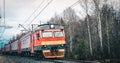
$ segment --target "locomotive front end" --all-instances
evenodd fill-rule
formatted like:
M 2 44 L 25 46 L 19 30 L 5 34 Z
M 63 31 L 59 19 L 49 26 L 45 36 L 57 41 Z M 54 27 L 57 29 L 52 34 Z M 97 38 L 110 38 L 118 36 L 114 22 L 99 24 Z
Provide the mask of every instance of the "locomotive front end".
M 51 25 L 51 28 L 50 29 L 46 29 L 42 30 L 42 42 L 41 43 L 42 47 L 42 51 L 45 58 L 63 58 L 65 54 L 65 43 L 66 45 L 65 39 L 65 35 L 64 30 L 62 26 L 55 25 Z

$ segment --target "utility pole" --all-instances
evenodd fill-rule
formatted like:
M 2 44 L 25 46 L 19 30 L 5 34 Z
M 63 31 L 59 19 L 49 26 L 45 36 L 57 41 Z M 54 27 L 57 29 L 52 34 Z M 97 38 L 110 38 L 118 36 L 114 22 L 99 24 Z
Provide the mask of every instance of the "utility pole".
M 1 23 L 1 7 L 0 9 L 0 23 Z M 0 25 L 1 25 L 1 24 L 0 24 Z
M 0 9 L 0 20 L 1 18 L 1 7 Z
M 5 24 L 5 0 L 3 0 L 3 4 L 4 14 L 3 19 L 4 17 L 4 26 Z
M 9 29 L 13 27 L 11 26 L 6 26 L 5 19 L 5 0 L 3 0 L 3 11 L 4 9 L 3 15 L 4 21 L 3 19 L 4 23 L 2 23 L 3 25 L 0 24 L 0 29 L 1 28 L 3 28 L 3 31 L 1 32 L 0 41 L 1 43 L 0 44 L 1 49 L 5 43 L 5 41 L 9 41 L 4 39 L 1 40 L 1 38 L 2 38 L 5 31 L 5 29 Z M 0 9 L 0 22 L 1 24 L 2 20 L 1 17 L 2 19 L 1 12 L 1 7 Z
M 4 11 L 3 14 L 4 12 L 3 16 L 4 20 L 4 25 L 0 25 L 0 28 L 8 29 L 13 27 L 11 26 L 6 26 L 5 19 L 5 0 L 3 0 L 3 7 Z M 1 14 L 1 7 L 0 9 L 0 21 L 2 17 Z
M 3 24 L 5 25 L 0 25 L 0 28 L 3 28 L 3 30 L 0 37 L 1 38 L 6 28 L 7 29 L 12 28 L 12 26 L 6 26 L 5 21 L 5 0 L 3 0 L 3 8 L 4 12 L 3 13 L 4 23 Z M 0 14 L 0 20 L 2 17 L 0 12 Z M 1 9 L 0 8 L 0 10 L 1 10 Z

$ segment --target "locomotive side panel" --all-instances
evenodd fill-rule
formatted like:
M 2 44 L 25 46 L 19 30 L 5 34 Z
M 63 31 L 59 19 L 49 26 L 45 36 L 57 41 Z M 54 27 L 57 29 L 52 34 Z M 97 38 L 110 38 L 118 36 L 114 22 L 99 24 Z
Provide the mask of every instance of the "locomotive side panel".
M 18 40 L 18 53 L 21 53 L 21 42 L 22 41 Z
M 4 51 L 6 54 L 6 44 L 4 47 Z
M 16 41 L 11 43 L 11 51 L 13 52 L 17 52 L 18 44 L 18 40 Z
M 24 51 L 30 51 L 30 36 L 28 36 L 30 35 L 26 36 L 21 39 L 20 38 L 21 44 L 21 50 Z
M 4 47 L 6 48 L 6 52 L 9 52 L 10 50 L 10 44 L 8 44 Z
M 41 40 L 42 35 L 41 37 L 41 31 L 39 30 L 35 32 L 34 35 L 34 50 L 42 50 L 42 45 L 41 47 L 42 38 Z

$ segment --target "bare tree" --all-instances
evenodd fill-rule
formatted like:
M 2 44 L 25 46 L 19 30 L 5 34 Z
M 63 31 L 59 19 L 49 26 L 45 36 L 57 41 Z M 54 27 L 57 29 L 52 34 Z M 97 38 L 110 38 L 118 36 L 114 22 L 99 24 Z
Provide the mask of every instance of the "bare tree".
M 91 37 L 90 25 L 89 20 L 89 4 L 88 6 L 89 2 L 88 0 L 83 0 L 80 2 L 79 0 L 81 7 L 85 10 L 86 16 L 87 28 L 88 35 L 88 39 L 89 43 L 90 51 L 91 56 L 93 56 L 93 52 L 92 48 Z M 80 3 L 83 2 L 83 5 Z
M 110 47 L 109 34 L 109 25 L 107 17 L 107 14 L 106 16 L 106 27 L 107 39 L 108 49 L 108 53 L 110 57 Z M 107 9 L 108 13 L 109 11 L 108 10 L 110 9 Z
M 67 8 L 63 13 L 63 18 L 65 22 L 66 20 L 66 25 L 68 26 L 67 30 L 68 28 L 69 40 L 70 48 L 70 52 L 73 52 L 72 48 L 73 50 L 73 40 L 75 31 L 74 33 L 74 26 L 76 25 L 72 24 L 76 21 L 77 21 L 77 16 L 75 12 L 72 8 Z
M 101 0 L 93 0 L 93 1 L 95 8 L 96 17 L 98 22 L 98 33 L 100 42 L 101 52 L 103 56 L 103 46 L 102 39 L 103 41 L 102 35 L 102 31 L 101 22 L 101 18 L 100 9 L 101 5 L 100 2 L 101 4 Z

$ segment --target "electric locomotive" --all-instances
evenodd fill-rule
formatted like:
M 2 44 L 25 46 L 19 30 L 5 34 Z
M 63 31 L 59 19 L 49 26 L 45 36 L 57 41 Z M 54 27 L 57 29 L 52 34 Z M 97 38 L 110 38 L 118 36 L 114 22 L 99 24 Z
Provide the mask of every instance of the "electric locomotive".
M 25 33 L 18 36 L 16 40 L 9 40 L 11 41 L 0 50 L 2 51 L 3 49 L 3 53 L 8 53 L 14 55 L 29 56 L 35 56 L 39 58 L 63 58 L 65 55 L 65 43 L 66 45 L 65 38 L 64 27 L 60 25 L 42 24 L 44 25 L 38 25 L 38 27 L 37 27 L 30 32 Z
M 40 25 L 37 27 L 37 31 L 36 29 L 35 32 L 32 33 L 31 38 L 31 44 L 32 48 L 31 46 L 32 50 L 31 48 L 32 51 L 30 52 L 34 52 L 37 56 L 41 55 L 39 56 L 44 56 L 46 58 L 63 58 L 65 54 L 65 43 L 66 45 L 65 39 L 65 35 L 63 26 L 58 25 L 54 25 L 44 24 L 45 25 Z

